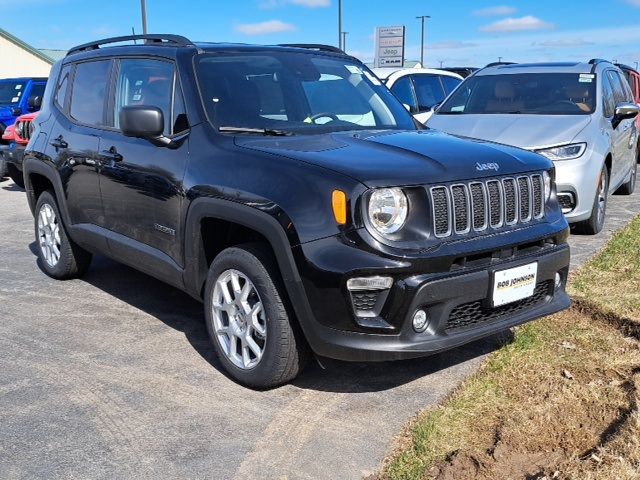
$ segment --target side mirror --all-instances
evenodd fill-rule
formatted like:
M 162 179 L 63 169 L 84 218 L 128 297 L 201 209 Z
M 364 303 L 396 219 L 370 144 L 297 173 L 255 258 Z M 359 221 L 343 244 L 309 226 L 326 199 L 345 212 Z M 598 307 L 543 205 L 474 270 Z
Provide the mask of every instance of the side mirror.
M 640 112 L 640 108 L 638 105 L 631 103 L 625 103 L 627 102 L 616 105 L 615 112 L 612 122 L 614 130 L 620 124 L 622 120 L 635 118 Z
M 119 122 L 122 133 L 126 136 L 150 139 L 162 136 L 164 128 L 164 118 L 162 110 L 157 107 L 138 105 L 133 106 L 126 106 L 121 109 L 119 113 Z
M 22 113 L 22 111 L 20 107 L 12 107 L 10 111 L 12 116 L 16 116 L 16 117 L 21 115 Z
M 33 111 L 37 111 L 40 110 L 42 103 L 42 97 L 40 96 L 35 95 L 29 97 L 27 102 L 29 110 L 33 112 Z

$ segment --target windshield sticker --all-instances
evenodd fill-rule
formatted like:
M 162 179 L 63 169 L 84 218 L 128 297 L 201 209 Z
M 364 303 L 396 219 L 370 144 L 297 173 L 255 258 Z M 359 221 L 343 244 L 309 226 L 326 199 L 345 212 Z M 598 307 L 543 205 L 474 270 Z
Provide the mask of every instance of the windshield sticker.
M 19 101 L 19 97 L 17 95 L 15 98 L 14 96 L 11 100 L 11 103 L 15 103 Z
M 375 85 L 378 86 L 382 85 L 379 79 L 373 75 L 372 75 L 368 72 L 364 72 L 366 77 Z
M 358 67 L 354 65 L 345 65 L 345 67 L 349 72 L 353 74 L 362 75 L 362 70 Z
M 593 81 L 593 79 L 591 78 L 586 78 L 583 77 L 579 78 L 579 83 L 592 83 Z
M 20 84 L 16 85 L 15 88 L 16 90 L 20 90 L 22 87 L 22 85 Z
M 587 78 L 591 79 L 595 78 L 595 74 L 588 74 L 582 73 L 581 75 L 580 73 L 580 78 Z

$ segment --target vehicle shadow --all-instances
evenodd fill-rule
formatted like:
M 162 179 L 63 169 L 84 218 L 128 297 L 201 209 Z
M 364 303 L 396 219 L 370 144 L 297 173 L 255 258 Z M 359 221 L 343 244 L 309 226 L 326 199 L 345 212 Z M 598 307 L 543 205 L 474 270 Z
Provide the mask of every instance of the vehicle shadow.
M 158 319 L 168 326 L 183 333 L 193 348 L 210 364 L 228 378 L 211 345 L 204 320 L 203 305 L 183 292 L 149 276 L 105 257 L 95 255 L 89 270 L 82 280 L 124 302 Z M 310 359 L 307 369 L 292 383 L 299 388 L 339 393 L 362 393 L 388 390 L 488 353 L 511 341 L 513 336 L 509 330 L 453 350 L 423 358 L 391 362 L 371 363 L 360 363 L 344 362 L 326 359 Z M 34 241 L 29 247 L 37 255 L 37 245 Z
M 10 183 L 2 186 L 2 189 L 6 191 L 15 192 L 25 192 L 25 190 L 19 187 L 14 183 Z M 1 179 L 0 182 L 4 182 Z

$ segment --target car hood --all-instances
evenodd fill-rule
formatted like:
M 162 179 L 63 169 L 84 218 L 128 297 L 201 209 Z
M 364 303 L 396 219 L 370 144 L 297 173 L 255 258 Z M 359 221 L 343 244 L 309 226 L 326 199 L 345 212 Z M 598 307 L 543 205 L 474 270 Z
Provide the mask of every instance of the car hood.
M 571 142 L 591 121 L 591 115 L 549 115 L 479 114 L 463 114 L 459 115 L 435 114 L 428 120 L 428 126 L 451 134 L 487 140 L 528 149 L 535 149 L 559 145 Z
M 236 136 L 235 143 L 242 147 L 292 158 L 336 171 L 349 176 L 370 187 L 428 184 L 464 180 L 547 169 L 552 167 L 551 162 L 540 155 L 511 147 L 483 141 L 466 139 L 427 129 L 419 131 L 362 131 L 286 137 L 256 137 Z

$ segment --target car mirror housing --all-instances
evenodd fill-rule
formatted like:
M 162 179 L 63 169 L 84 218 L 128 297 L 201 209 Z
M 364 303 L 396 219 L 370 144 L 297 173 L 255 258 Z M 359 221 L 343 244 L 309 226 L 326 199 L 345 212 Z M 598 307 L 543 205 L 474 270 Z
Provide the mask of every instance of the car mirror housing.
M 150 139 L 162 136 L 164 128 L 164 118 L 162 110 L 158 107 L 138 105 L 126 106 L 121 109 L 119 115 L 120 126 L 122 133 L 126 136 L 144 138 Z
M 12 107 L 11 110 L 11 115 L 16 117 L 21 115 L 22 113 L 22 111 L 20 107 Z
M 40 96 L 34 95 L 29 97 L 27 103 L 28 103 L 28 107 L 31 112 L 40 110 L 42 102 L 42 97 Z
M 615 128 L 619 125 L 622 120 L 635 118 L 640 112 L 640 106 L 633 103 L 624 102 L 617 105 L 615 109 L 615 113 L 613 119 L 613 128 Z

